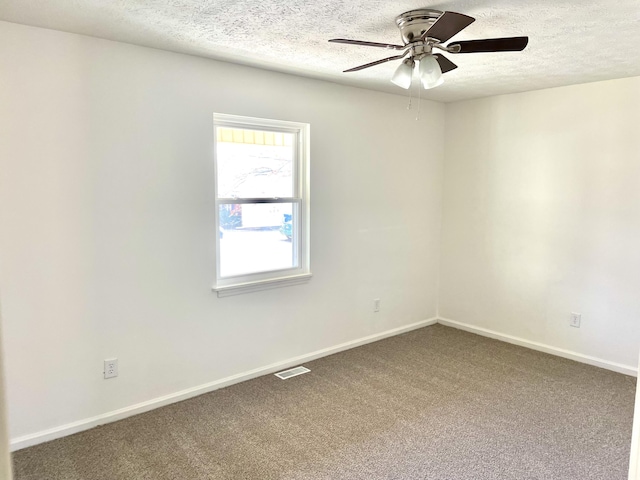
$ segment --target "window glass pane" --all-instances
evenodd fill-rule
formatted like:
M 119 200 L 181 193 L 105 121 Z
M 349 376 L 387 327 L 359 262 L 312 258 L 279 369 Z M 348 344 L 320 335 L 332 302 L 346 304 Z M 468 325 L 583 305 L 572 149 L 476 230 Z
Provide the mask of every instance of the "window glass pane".
M 293 166 L 295 137 L 294 133 L 274 132 L 222 127 L 216 127 L 217 141 L 217 164 L 218 198 L 254 198 L 293 197 Z
M 224 277 L 276 270 L 287 269 L 297 267 L 292 240 L 295 229 L 295 220 L 293 216 L 293 205 L 289 203 L 271 203 L 269 204 L 224 204 L 219 206 L 220 232 L 220 276 Z

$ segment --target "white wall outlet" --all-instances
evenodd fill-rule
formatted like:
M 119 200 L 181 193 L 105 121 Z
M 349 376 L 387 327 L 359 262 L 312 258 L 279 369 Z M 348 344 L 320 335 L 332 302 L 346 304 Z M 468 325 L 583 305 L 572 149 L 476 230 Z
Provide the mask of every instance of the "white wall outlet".
M 379 312 L 380 310 L 380 300 L 379 298 L 373 300 L 373 306 L 374 312 Z
M 570 321 L 570 325 L 571 327 L 580 328 L 581 322 L 581 314 L 579 313 L 572 312 L 571 314 Z
M 105 379 L 117 377 L 118 375 L 118 358 L 112 358 L 110 359 L 104 359 L 104 377 Z

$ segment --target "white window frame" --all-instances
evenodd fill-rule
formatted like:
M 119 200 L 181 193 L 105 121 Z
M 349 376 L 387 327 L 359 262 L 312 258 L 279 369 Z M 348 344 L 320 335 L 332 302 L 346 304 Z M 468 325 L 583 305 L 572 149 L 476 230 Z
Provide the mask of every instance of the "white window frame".
M 214 142 L 213 147 L 214 165 L 215 229 L 216 279 L 213 289 L 220 297 L 303 283 L 307 282 L 311 277 L 310 262 L 310 174 L 309 170 L 310 152 L 310 125 L 305 123 L 214 113 Z M 217 127 L 224 127 L 278 132 L 294 134 L 296 146 L 292 171 L 294 177 L 293 196 L 285 198 L 218 198 Z M 292 203 L 295 217 L 292 241 L 294 256 L 297 260 L 298 267 L 226 277 L 222 277 L 220 271 L 220 205 L 234 203 L 243 203 L 253 204 L 270 203 Z

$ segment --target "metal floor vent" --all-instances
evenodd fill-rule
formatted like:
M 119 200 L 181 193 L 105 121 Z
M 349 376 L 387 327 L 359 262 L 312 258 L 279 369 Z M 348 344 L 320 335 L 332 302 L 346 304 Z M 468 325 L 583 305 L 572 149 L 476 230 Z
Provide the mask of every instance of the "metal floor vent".
M 279 378 L 284 380 L 286 379 L 306 373 L 310 372 L 310 370 L 305 367 L 301 366 L 298 367 L 295 367 L 291 369 L 279 372 L 274 375 L 278 377 Z

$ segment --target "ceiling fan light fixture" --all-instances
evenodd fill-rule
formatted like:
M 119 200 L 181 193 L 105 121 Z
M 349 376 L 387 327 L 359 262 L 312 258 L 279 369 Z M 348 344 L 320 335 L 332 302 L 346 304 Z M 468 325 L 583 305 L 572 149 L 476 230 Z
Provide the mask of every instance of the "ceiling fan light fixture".
M 413 71 L 415 64 L 412 58 L 407 58 L 399 65 L 391 79 L 391 82 L 400 87 L 404 89 L 408 89 L 411 86 Z
M 395 18 L 402 37 L 402 45 L 340 38 L 330 39 L 329 42 L 381 48 L 403 53 L 344 70 L 344 73 L 355 72 L 391 61 L 403 60 L 390 81 L 405 90 L 411 87 L 413 70 L 416 61 L 420 62 L 417 68 L 421 84 L 427 90 L 443 84 L 443 75 L 459 67 L 442 53 L 432 54 L 434 47 L 448 54 L 461 54 L 485 52 L 519 52 L 526 48 L 529 40 L 527 36 L 456 41 L 445 46 L 444 43 L 450 40 L 474 22 L 474 18 L 457 12 L 428 9 L 416 9 L 404 13 Z
M 428 89 L 436 87 L 443 83 L 443 78 L 441 69 L 439 63 L 433 55 L 427 55 L 419 61 L 419 65 L 418 70 L 420 79 L 424 88 Z

